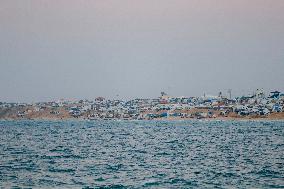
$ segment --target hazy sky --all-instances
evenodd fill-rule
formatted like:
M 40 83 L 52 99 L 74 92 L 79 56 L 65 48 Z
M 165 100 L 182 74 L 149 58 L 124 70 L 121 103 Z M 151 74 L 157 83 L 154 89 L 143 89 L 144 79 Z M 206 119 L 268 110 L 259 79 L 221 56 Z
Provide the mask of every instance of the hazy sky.
M 36 101 L 57 99 L 61 98 L 92 99 L 98 96 L 104 96 L 110 98 L 157 97 L 162 90 L 176 96 L 201 96 L 204 92 L 214 94 L 220 91 L 226 92 L 229 88 L 233 89 L 233 95 L 246 94 L 257 88 L 272 90 L 276 89 L 284 91 L 284 0 L 88 0 L 0 0 L 0 101 Z

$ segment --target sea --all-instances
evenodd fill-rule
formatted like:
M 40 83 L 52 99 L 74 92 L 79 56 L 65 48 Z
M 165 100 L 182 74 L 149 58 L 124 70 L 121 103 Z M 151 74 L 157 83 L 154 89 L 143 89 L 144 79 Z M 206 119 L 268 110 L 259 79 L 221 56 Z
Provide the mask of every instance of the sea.
M 22 121 L 0 121 L 0 188 L 132 188 L 284 188 L 284 121 L 156 121 L 37 121 L 26 120 Z

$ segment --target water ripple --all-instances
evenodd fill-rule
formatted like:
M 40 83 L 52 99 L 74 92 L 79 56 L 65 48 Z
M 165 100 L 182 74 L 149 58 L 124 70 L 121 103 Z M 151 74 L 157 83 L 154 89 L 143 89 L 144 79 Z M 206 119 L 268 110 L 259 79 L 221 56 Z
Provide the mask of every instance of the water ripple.
M 0 121 L 0 188 L 52 188 L 56 187 L 69 188 L 211 188 L 284 188 L 284 122 L 278 121 L 212 121 L 208 122 L 192 121 L 98 121 L 94 122 L 80 121 Z

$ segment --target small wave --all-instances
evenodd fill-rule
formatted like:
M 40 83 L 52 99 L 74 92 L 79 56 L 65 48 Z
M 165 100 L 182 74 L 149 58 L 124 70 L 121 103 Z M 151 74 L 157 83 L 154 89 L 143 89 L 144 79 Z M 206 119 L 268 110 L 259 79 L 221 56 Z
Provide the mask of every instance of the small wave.
M 116 171 L 120 170 L 123 166 L 122 164 L 118 164 L 116 165 L 108 165 L 106 169 Z
M 98 189 L 124 189 L 129 187 L 119 184 L 115 184 L 113 185 L 106 185 L 95 187 L 93 188 Z M 85 188 L 83 189 L 87 189 L 89 188 Z
M 160 182 L 155 179 L 150 179 L 148 180 L 143 183 L 143 187 L 157 186 L 161 184 Z
M 255 173 L 258 175 L 262 177 L 268 177 L 277 178 L 281 178 L 281 173 L 276 171 L 265 169 L 263 169 Z
M 53 186 L 57 186 L 66 185 L 67 183 L 60 181 L 53 180 L 49 179 L 42 178 L 41 180 L 40 178 L 38 183 L 41 187 L 44 186 L 49 186 L 49 187 Z
M 49 171 L 52 172 L 56 172 L 61 173 L 65 172 L 66 173 L 75 172 L 75 169 L 70 169 L 72 168 L 67 169 L 69 168 L 65 169 L 55 168 L 50 168 Z

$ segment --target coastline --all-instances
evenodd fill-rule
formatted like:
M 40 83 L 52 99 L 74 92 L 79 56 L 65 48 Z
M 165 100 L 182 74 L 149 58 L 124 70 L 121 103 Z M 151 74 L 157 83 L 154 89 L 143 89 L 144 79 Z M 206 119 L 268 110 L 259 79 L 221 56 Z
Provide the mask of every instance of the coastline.
M 270 99 L 271 103 L 265 106 L 255 102 L 251 105 L 247 104 L 243 105 L 236 102 L 232 104 L 225 103 L 227 99 L 221 99 L 218 105 L 213 104 L 205 106 L 207 102 L 196 102 L 196 106 L 192 106 L 191 104 L 178 102 L 173 103 L 169 102 L 160 102 L 159 98 L 156 103 L 154 99 L 149 102 L 144 100 L 137 100 L 137 102 L 127 101 L 129 102 L 117 101 L 94 101 L 96 102 L 82 101 L 63 104 L 53 102 L 51 103 L 29 104 L 3 104 L 0 108 L 0 120 L 52 120 L 56 121 L 65 120 L 158 120 L 164 121 L 185 120 L 221 120 L 225 121 L 252 120 L 284 120 L 284 113 L 283 109 L 284 99 Z
M 50 121 L 74 121 L 78 120 L 82 121 L 87 120 L 111 120 L 115 121 L 119 120 L 124 121 L 137 120 L 141 120 L 148 121 L 146 120 L 163 121 L 173 121 L 200 120 L 215 121 L 213 120 L 232 121 L 241 121 L 239 120 L 250 121 L 255 120 L 266 121 L 277 120 L 284 121 L 284 112 L 273 112 L 267 115 L 247 115 L 243 116 L 238 114 L 234 112 L 230 112 L 224 115 L 222 115 L 219 111 L 204 109 L 179 110 L 173 111 L 178 115 L 172 115 L 168 114 L 167 116 L 153 117 L 146 116 L 153 114 L 157 115 L 161 115 L 166 113 L 166 111 L 150 111 L 142 113 L 138 116 L 132 117 L 128 116 L 128 117 L 121 116 L 111 117 L 103 116 L 105 117 L 91 117 L 92 113 L 88 111 L 78 116 L 74 116 L 64 108 L 48 108 L 42 111 L 34 111 L 34 109 L 30 107 L 25 107 L 21 108 L 14 108 L 0 109 L 0 120 L 18 121 L 19 120 Z M 17 113 L 22 111 L 26 112 L 22 116 Z M 206 116 L 200 116 L 204 114 Z M 211 115 L 208 114 L 211 112 Z
M 128 122 L 135 121 L 150 121 L 148 122 L 155 121 L 284 121 L 284 118 L 254 118 L 246 117 L 242 118 L 224 117 L 220 117 L 216 118 L 204 118 L 200 119 L 192 118 L 166 118 L 146 119 L 131 119 L 127 120 L 123 119 L 99 119 L 93 120 L 82 118 L 26 118 L 28 119 L 22 118 L 16 119 L 8 118 L 2 119 L 4 118 L 0 118 L 0 121 L 88 121 L 92 122 L 101 121 L 123 121 L 125 122 L 130 121 Z

